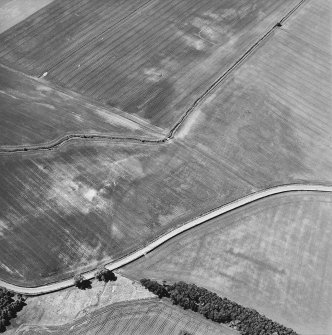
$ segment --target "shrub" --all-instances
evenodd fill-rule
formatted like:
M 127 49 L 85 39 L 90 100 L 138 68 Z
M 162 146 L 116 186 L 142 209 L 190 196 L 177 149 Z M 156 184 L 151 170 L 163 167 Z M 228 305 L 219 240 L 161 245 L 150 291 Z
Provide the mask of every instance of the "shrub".
M 0 332 L 4 332 L 6 329 L 6 325 L 7 327 L 10 323 L 10 319 L 16 316 L 17 312 L 19 312 L 26 305 L 25 303 L 25 299 L 22 295 L 11 292 L 4 288 L 0 288 Z
M 107 269 L 103 266 L 99 267 L 98 267 L 96 272 L 95 275 L 95 279 L 99 280 L 97 281 L 102 281 L 106 282 L 111 281 L 115 281 L 117 278 L 113 272 Z
M 76 274 L 74 277 L 74 282 L 75 286 L 79 288 L 80 289 L 84 290 L 90 288 L 91 288 L 91 281 L 86 279 L 85 278 L 82 274 Z
M 161 286 L 158 282 L 149 280 L 150 279 L 143 279 L 139 282 L 150 291 L 157 295 L 160 298 L 165 297 L 169 297 L 169 295 L 166 286 L 162 285 Z

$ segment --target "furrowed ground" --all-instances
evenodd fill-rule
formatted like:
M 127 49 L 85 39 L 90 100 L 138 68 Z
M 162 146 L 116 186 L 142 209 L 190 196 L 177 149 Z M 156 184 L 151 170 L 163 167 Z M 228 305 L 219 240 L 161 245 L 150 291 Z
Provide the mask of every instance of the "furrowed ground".
M 212 0 L 195 1 L 129 0 L 114 1 L 102 0 L 93 1 L 83 0 L 56 0 L 16 26 L 0 35 L 0 61 L 39 77 L 45 73 L 48 80 L 110 106 L 119 108 L 129 113 L 137 115 L 160 127 L 170 128 L 205 90 L 246 51 L 283 17 L 300 0 L 247 0 L 239 2 Z
M 1 155 L 0 166 L 0 187 L 1 229 L 0 244 L 1 262 L 0 271 L 2 279 L 24 285 L 28 284 L 33 286 L 71 276 L 73 272 L 96 268 L 97 263 L 112 260 L 134 251 L 138 248 L 147 244 L 157 236 L 168 231 L 205 211 L 228 201 L 232 201 L 253 190 L 253 186 L 242 180 L 234 177 L 232 173 L 226 169 L 222 169 L 211 160 L 203 159 L 179 145 L 149 145 L 113 143 L 109 141 L 78 141 L 71 141 L 55 150 Z
M 307 193 L 303 194 L 295 192 L 283 195 L 276 195 L 256 202 L 238 209 L 233 212 L 214 219 L 178 236 L 144 257 L 122 268 L 121 273 L 136 279 L 147 278 L 175 282 L 180 280 L 202 286 L 241 304 L 255 309 L 272 319 L 302 334 L 329 334 L 332 330 L 332 310 L 330 302 L 332 298 L 332 258 L 330 253 L 332 237 L 331 219 L 332 215 L 332 196 L 328 194 Z
M 53 0 L 0 0 L 0 33 L 1 33 L 23 20 L 51 2 Z
M 288 170 L 288 176 L 295 176 L 299 174 L 310 176 L 311 172 L 304 167 L 315 166 L 316 180 L 331 181 L 332 119 L 332 98 L 330 93 L 332 88 L 332 41 L 330 37 L 332 6 L 330 1 L 321 0 L 317 1 L 309 1 L 278 29 L 274 31 L 273 36 L 265 41 L 263 45 L 213 92 L 192 114 L 176 136 L 205 157 L 213 158 L 219 164 L 225 164 L 235 169 L 239 176 L 247 180 L 261 180 L 266 187 L 271 175 L 282 184 L 283 177 L 279 175 Z
M 326 0 L 306 2 L 248 58 L 186 119 L 173 140 L 160 144 L 129 143 L 107 140 L 82 140 L 70 141 L 51 151 L 29 151 L 25 153 L 5 154 L 0 155 L 0 251 L 1 257 L 0 278 L 9 282 L 26 286 L 40 285 L 72 276 L 75 272 L 93 269 L 100 263 L 114 260 L 138 249 L 162 234 L 175 228 L 208 211 L 253 192 L 273 186 L 290 183 L 332 183 L 332 151 L 329 130 L 332 126 L 328 90 L 331 86 L 324 63 L 332 50 L 327 47 L 331 42 L 328 35 L 330 2 Z M 286 2 L 276 1 L 273 6 L 275 14 L 284 12 Z M 40 13 L 27 20 L 37 19 L 42 17 Z M 295 89 L 300 80 L 303 90 Z M 241 10 L 231 15 L 240 15 Z
M 17 335 L 48 334 L 58 335 L 63 334 L 69 335 L 90 334 L 98 334 L 102 335 L 111 334 L 118 335 L 122 334 L 143 335 L 157 335 L 161 334 L 170 335 L 179 335 L 182 331 L 186 331 L 193 335 L 238 335 L 239 333 L 229 328 L 208 320 L 196 313 L 184 310 L 179 307 L 154 299 L 142 300 L 123 303 L 119 303 L 105 307 L 75 321 L 64 326 L 53 327 L 29 326 L 22 326 L 16 333 Z
M 42 80 L 35 80 L 4 67 L 0 67 L 0 100 L 1 112 L 0 135 L 0 149 L 14 150 L 19 148 L 42 145 L 46 146 L 72 135 L 90 136 L 95 135 L 122 138 L 158 139 L 162 138 L 160 129 L 130 115 L 113 108 L 106 109 L 101 106 L 91 105 L 79 95 L 65 92 L 61 92 Z
M 116 280 L 105 283 L 93 280 L 91 289 L 83 290 L 79 290 L 75 287 L 71 287 L 63 290 L 39 296 L 32 297 L 28 297 L 26 301 L 26 305 L 22 311 L 18 313 L 17 317 L 11 320 L 11 325 L 6 328 L 6 335 L 13 335 L 17 332 L 19 327 L 21 334 L 23 329 L 29 329 L 31 325 L 38 326 L 62 326 L 73 322 L 83 317 L 88 318 L 91 312 L 99 310 L 111 304 L 115 304 L 121 302 L 136 301 L 142 299 L 158 299 L 155 295 L 147 290 L 140 284 L 116 274 Z M 79 320 L 79 324 L 83 320 Z

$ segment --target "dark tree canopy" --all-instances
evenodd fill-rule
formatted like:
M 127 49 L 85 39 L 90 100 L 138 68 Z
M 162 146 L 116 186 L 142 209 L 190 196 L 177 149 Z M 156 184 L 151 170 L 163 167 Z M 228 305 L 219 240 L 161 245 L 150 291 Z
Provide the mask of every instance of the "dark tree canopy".
M 0 332 L 4 332 L 6 329 L 6 325 L 7 327 L 10 323 L 10 319 L 16 316 L 18 312 L 22 310 L 22 308 L 26 305 L 25 303 L 25 299 L 21 294 L 17 294 L 17 295 L 12 292 L 11 292 L 4 288 L 0 288 Z
M 115 281 L 117 278 L 114 273 L 110 270 L 106 269 L 104 266 L 100 266 L 99 268 L 98 266 L 96 273 L 95 272 L 95 277 L 98 281 L 102 281 L 106 282 L 111 281 Z
M 165 297 L 170 298 L 173 303 L 182 307 L 199 313 L 213 321 L 226 324 L 240 331 L 244 335 L 271 335 L 275 334 L 282 335 L 298 335 L 294 331 L 279 324 L 258 313 L 256 310 L 244 307 L 226 298 L 219 297 L 216 293 L 211 292 L 204 288 L 182 282 L 178 282 L 171 285 L 166 285 L 166 283 L 160 284 L 158 282 L 147 279 L 142 279 L 141 282 L 148 290 L 156 294 L 160 298 Z
M 76 274 L 74 277 L 74 283 L 76 287 L 83 290 L 91 288 L 91 281 L 86 279 L 85 278 L 82 274 Z

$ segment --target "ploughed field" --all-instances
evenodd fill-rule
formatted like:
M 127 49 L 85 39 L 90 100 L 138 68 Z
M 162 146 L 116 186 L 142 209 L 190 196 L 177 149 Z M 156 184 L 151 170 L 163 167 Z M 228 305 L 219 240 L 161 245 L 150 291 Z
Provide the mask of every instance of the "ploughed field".
M 0 149 L 14 150 L 35 146 L 47 147 L 71 136 L 89 136 L 96 135 L 120 138 L 155 139 L 161 138 L 160 129 L 153 127 L 142 120 L 113 108 L 106 109 L 101 106 L 92 105 L 79 95 L 58 90 L 48 83 L 42 80 L 35 80 L 0 65 L 0 107 L 1 111 L 0 134 Z
M 191 113 L 175 134 L 175 138 L 165 143 L 136 143 L 116 140 L 71 140 L 53 150 L 4 153 L 0 154 L 0 279 L 25 286 L 38 285 L 70 277 L 76 272 L 94 269 L 98 264 L 119 258 L 149 243 L 159 236 L 215 208 L 261 189 L 288 183 L 332 183 L 332 153 L 330 131 L 332 124 L 328 91 L 332 84 L 327 75 L 331 42 L 328 35 L 330 2 L 326 0 L 306 2 L 277 29 Z M 282 14 L 291 2 L 273 2 L 275 15 Z M 35 28 L 47 7 L 27 21 L 36 20 Z M 246 13 L 238 10 L 232 15 L 240 17 Z M 8 33 L 21 29 L 19 25 Z M 221 2 L 225 5 L 233 6 L 230 2 Z M 301 81 L 302 89 L 295 89 Z M 215 59 L 223 59 L 221 54 Z M 26 50 L 22 55 L 30 54 Z
M 178 236 L 152 252 L 121 269 L 123 274 L 135 279 L 148 278 L 159 280 L 190 282 L 202 286 L 245 306 L 253 308 L 270 318 L 302 334 L 329 334 L 332 329 L 332 256 L 330 252 L 332 245 L 332 195 L 325 193 L 298 193 L 294 192 L 263 199 L 216 218 Z
M 195 0 L 168 1 L 160 0 L 95 0 L 56 0 L 27 19 L 0 35 L 0 61 L 37 77 L 47 73 L 46 79 L 110 106 L 118 107 L 126 112 L 140 116 L 161 127 L 170 128 L 207 88 L 243 54 L 300 1 L 298 0 L 247 0 L 243 1 Z
M 64 334 L 69 335 L 87 334 L 92 335 L 96 334 L 103 335 L 110 334 L 118 335 L 122 334 L 143 335 L 179 335 L 182 331 L 186 331 L 193 335 L 237 335 L 239 333 L 229 328 L 208 320 L 196 313 L 182 310 L 181 308 L 163 302 L 156 299 L 148 299 L 122 303 L 118 303 L 105 307 L 64 326 L 51 327 L 33 326 L 23 326 L 15 333 L 19 335 L 40 334 L 52 334 L 57 335 Z
M 315 166 L 316 181 L 322 180 L 331 181 L 332 116 L 331 112 L 332 102 L 332 50 L 331 29 L 332 5 L 330 1 L 320 0 L 307 2 L 286 21 L 235 71 L 225 80 L 209 96 L 190 116 L 187 121 L 176 135 L 191 147 L 196 143 L 195 149 L 205 156 L 212 157 L 222 165 L 227 157 L 226 163 L 236 169 L 241 177 L 247 180 L 264 180 L 264 176 L 272 175 L 282 183 L 284 170 L 288 170 L 288 177 L 300 174 L 306 175 L 306 166 Z
M 87 141 L 78 140 L 69 142 L 55 150 L 38 152 L 30 151 L 24 153 L 2 154 L 0 161 L 0 186 L 1 190 L 0 203 L 0 252 L 1 256 L 0 271 L 0 278 L 18 284 L 32 286 L 72 276 L 74 272 L 96 268 L 97 263 L 109 261 L 127 254 L 149 243 L 161 234 L 171 230 L 198 215 L 223 203 L 234 200 L 254 190 L 254 186 L 234 176 L 232 172 L 222 168 L 211 160 L 203 159 L 197 154 L 179 145 L 134 144 L 106 141 Z
M 53 0 L 0 0 L 0 33 L 1 33 L 23 20 L 51 2 Z
M 72 287 L 46 294 L 27 298 L 25 307 L 18 314 L 16 318 L 10 320 L 11 324 L 6 328 L 6 335 L 11 335 L 18 334 L 18 328 L 22 334 L 24 329 L 35 329 L 31 326 L 60 326 L 72 323 L 82 317 L 88 318 L 91 312 L 99 310 L 106 306 L 122 302 L 134 301 L 134 303 L 138 300 L 152 298 L 156 299 L 156 296 L 143 287 L 140 283 L 121 276 L 117 272 L 116 277 L 116 281 L 110 281 L 106 283 L 93 280 L 91 288 L 86 290 L 80 290 L 76 287 Z M 81 318 L 77 324 L 83 324 Z M 82 335 L 87 333 L 82 332 Z

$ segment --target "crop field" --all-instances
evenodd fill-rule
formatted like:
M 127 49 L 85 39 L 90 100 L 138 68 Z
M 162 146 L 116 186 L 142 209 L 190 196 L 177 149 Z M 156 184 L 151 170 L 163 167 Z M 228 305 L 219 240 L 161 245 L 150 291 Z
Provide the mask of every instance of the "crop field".
M 34 326 L 21 327 L 16 333 L 17 335 L 48 334 L 58 335 L 62 334 L 75 335 L 79 335 L 83 334 L 90 335 L 106 335 L 110 334 L 115 335 L 125 334 L 140 335 L 180 335 L 182 331 L 187 331 L 194 335 L 237 335 L 239 333 L 229 328 L 213 322 L 206 319 L 196 313 L 185 311 L 180 308 L 155 299 L 151 299 L 125 303 L 115 304 L 99 310 L 79 319 L 76 321 L 60 327 L 32 327 Z
M 23 20 L 51 2 L 53 0 L 0 0 L 0 33 L 1 33 Z
M 93 106 L 85 101 L 78 95 L 62 93 L 41 80 L 35 80 L 0 66 L 0 114 L 1 118 L 0 127 L 0 147 L 10 147 L 39 145 L 55 141 L 64 137 L 77 134 L 92 135 L 107 135 L 115 137 L 129 137 L 157 139 L 163 136 L 158 134 L 159 129 L 113 108 L 106 109 L 101 106 Z
M 328 35 L 323 33 L 327 26 L 327 1 L 307 2 L 232 74 L 187 118 L 173 139 L 165 143 L 131 143 L 123 141 L 82 139 L 69 141 L 53 150 L 20 152 L 0 155 L 0 279 L 26 286 L 35 286 L 70 277 L 76 272 L 94 269 L 100 262 L 109 262 L 145 246 L 159 236 L 217 207 L 259 190 L 282 184 L 295 183 L 332 183 L 332 152 L 329 130 L 332 126 L 332 121 L 328 114 L 328 78 L 323 73 L 324 52 L 307 42 L 303 48 L 298 44 L 298 53 L 292 54 L 289 48 L 297 41 L 310 12 L 316 13 L 315 24 L 307 25 L 305 38 L 320 42 L 327 53 Z M 309 79 L 303 83 L 303 92 L 295 89 L 302 71 Z M 317 98 L 314 94 L 307 99 L 309 88 L 316 84 Z M 274 42 L 280 48 L 274 51 Z M 282 64 L 288 64 L 288 70 L 283 68 Z M 298 66 L 310 62 L 311 66 Z M 53 134 L 61 134 L 58 128 Z M 34 139 L 29 133 L 26 138 Z M 73 122 L 67 126 L 76 127 Z M 277 73 L 271 63 L 278 68 Z M 284 73 L 280 79 L 278 73 Z
M 27 19 L 0 35 L 0 60 L 37 77 L 47 73 L 45 78 L 67 88 L 85 95 L 108 106 L 113 106 L 146 119 L 159 127 L 170 128 L 179 118 L 209 86 L 288 12 L 297 4 L 300 0 L 246 0 L 237 2 L 225 0 L 185 0 L 177 1 L 147 0 L 122 0 L 118 1 L 98 0 L 56 0 Z
M 269 182 L 270 174 L 274 175 L 275 181 L 282 183 L 286 176 L 300 180 L 307 175 L 316 175 L 313 179 L 331 181 L 332 161 L 332 139 L 331 135 L 332 123 L 331 109 L 332 105 L 332 48 L 331 29 L 332 5 L 331 1 L 320 0 L 307 2 L 288 20 L 257 50 L 212 93 L 193 113 L 176 136 L 192 147 L 193 140 L 198 144 L 195 149 L 203 154 L 223 163 L 226 157 L 228 165 L 234 167 L 239 175 L 247 180 L 260 180 L 265 187 Z
M 332 245 L 332 195 L 307 192 L 306 194 L 296 193 L 275 196 L 263 199 L 217 218 L 178 236 L 144 257 L 122 268 L 121 273 L 136 279 L 147 278 L 162 280 L 191 282 L 204 287 L 241 304 L 255 309 L 270 318 L 292 328 L 302 334 L 330 334 L 332 329 L 332 256 L 330 252 Z
M 213 163 L 176 145 L 146 145 L 113 143 L 109 141 L 69 141 L 54 151 L 31 152 L 1 155 L 0 164 L 0 211 L 0 252 L 1 256 L 0 277 L 5 280 L 32 286 L 70 276 L 76 271 L 95 268 L 97 262 L 108 261 L 122 256 L 148 243 L 157 236 L 176 227 L 207 210 L 251 192 L 252 186 Z
M 103 307 L 121 302 L 135 301 L 143 299 L 153 298 L 156 299 L 155 295 L 147 290 L 140 284 L 117 274 L 117 280 L 106 283 L 93 280 L 91 289 L 85 290 L 79 290 L 75 287 L 71 287 L 63 290 L 33 297 L 28 297 L 26 301 L 26 305 L 23 310 L 19 312 L 16 318 L 11 320 L 11 324 L 6 330 L 6 335 L 14 335 L 19 327 L 27 329 L 30 325 L 41 326 L 58 326 L 70 323 L 94 311 L 99 310 Z

